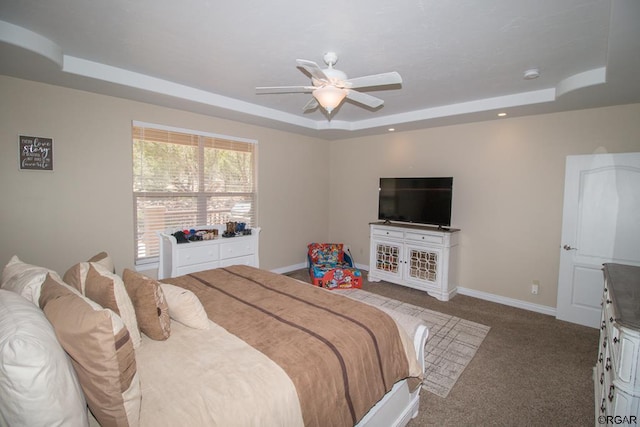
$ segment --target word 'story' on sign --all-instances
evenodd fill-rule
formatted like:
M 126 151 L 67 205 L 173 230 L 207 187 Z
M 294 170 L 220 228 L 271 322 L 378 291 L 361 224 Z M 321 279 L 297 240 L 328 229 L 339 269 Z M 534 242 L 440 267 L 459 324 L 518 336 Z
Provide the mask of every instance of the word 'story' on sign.
M 53 170 L 53 139 L 51 138 L 28 136 L 21 136 L 19 138 L 19 147 L 20 153 L 19 157 L 20 165 L 20 169 L 37 170 Z

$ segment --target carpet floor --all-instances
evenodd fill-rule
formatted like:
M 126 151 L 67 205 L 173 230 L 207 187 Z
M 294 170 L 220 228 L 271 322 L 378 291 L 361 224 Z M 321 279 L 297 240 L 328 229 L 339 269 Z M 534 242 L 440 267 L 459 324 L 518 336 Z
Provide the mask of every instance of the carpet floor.
M 490 330 L 473 358 L 445 398 L 429 393 L 421 393 L 420 411 L 417 417 L 409 422 L 408 427 L 429 426 L 594 426 L 594 394 L 592 370 L 596 360 L 598 344 L 598 330 L 557 320 L 553 317 L 461 295 L 456 296 L 447 302 L 441 302 L 421 291 L 385 282 L 367 282 L 365 273 L 363 289 L 376 294 L 488 326 Z M 298 270 L 287 275 L 309 282 L 309 278 L 306 270 Z

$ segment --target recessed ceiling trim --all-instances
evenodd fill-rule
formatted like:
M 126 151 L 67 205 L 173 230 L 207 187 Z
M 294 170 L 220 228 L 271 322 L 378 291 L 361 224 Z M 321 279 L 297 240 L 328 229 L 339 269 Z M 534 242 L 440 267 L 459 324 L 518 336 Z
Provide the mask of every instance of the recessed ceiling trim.
M 315 120 L 232 98 L 132 71 L 71 56 L 65 55 L 60 46 L 45 37 L 26 29 L 4 21 L 0 21 L 0 41 L 8 43 L 40 55 L 56 63 L 64 72 L 171 97 L 194 103 L 215 107 L 248 115 L 313 130 L 330 130 L 357 131 L 441 118 L 555 101 L 560 95 L 585 87 L 606 83 L 606 67 L 597 68 L 573 75 L 561 81 L 556 87 L 434 107 L 350 122 L 333 119 Z
M 195 88 L 123 69 L 75 57 L 65 55 L 63 71 L 69 73 L 156 93 L 202 104 L 218 107 L 251 115 L 314 129 L 315 121 L 287 113 L 238 100 Z
M 466 102 L 430 108 L 393 115 L 385 116 L 378 118 L 358 121 L 353 123 L 353 130 L 361 130 L 376 127 L 383 125 L 388 125 L 433 119 L 500 109 L 519 106 L 550 102 L 555 101 L 555 89 L 550 88 L 539 90 L 489 98 Z
M 19 26 L 4 21 L 0 21 L 0 42 L 4 42 L 33 52 L 46 58 L 52 61 L 62 68 L 63 62 L 63 52 L 60 46 L 48 39 L 36 33 Z
M 571 76 L 564 79 L 557 85 L 556 92 L 558 97 L 568 92 L 590 86 L 606 83 L 606 66 L 594 69 L 585 71 Z
M 484 99 L 384 116 L 352 122 L 348 122 L 335 119 L 316 121 L 264 107 L 161 79 L 111 66 L 65 55 L 63 71 L 69 73 L 170 96 L 190 101 L 222 108 L 268 119 L 316 130 L 336 130 L 355 131 L 391 125 L 498 109 L 553 101 L 555 97 L 555 89 L 546 89 Z

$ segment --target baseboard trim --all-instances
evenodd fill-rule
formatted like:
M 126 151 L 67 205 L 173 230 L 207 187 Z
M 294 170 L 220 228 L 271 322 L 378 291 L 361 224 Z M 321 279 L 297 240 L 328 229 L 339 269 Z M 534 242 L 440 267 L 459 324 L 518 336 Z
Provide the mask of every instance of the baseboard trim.
M 301 269 L 306 269 L 308 264 L 304 263 L 300 263 L 298 264 L 292 265 L 278 268 L 270 270 L 272 272 L 280 274 L 284 274 Z
M 457 293 L 459 294 L 474 297 L 480 299 L 505 305 L 556 317 L 556 309 L 553 307 L 546 306 L 506 297 L 472 289 L 461 287 L 457 287 Z M 307 269 L 306 261 L 302 263 L 296 264 L 271 270 L 273 273 L 284 274 L 301 269 Z M 357 268 L 368 271 L 369 266 L 355 263 Z
M 462 287 L 458 287 L 457 292 L 462 295 L 470 296 L 488 301 L 497 303 L 543 314 L 556 317 L 556 309 L 553 307 L 546 306 L 506 297 L 472 289 Z

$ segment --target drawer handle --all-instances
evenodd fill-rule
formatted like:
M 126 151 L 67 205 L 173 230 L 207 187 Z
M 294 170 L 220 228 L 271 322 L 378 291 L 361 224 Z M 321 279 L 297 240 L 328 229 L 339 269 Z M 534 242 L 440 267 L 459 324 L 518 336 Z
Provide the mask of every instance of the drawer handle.
M 606 348 L 607 344 L 607 336 L 604 336 L 603 343 L 603 348 Z
M 603 362 L 603 354 L 601 351 L 599 354 L 598 362 L 601 363 Z
M 613 338 L 613 343 L 616 344 L 619 342 L 619 339 L 616 337 Z
M 605 367 L 606 371 L 609 371 L 611 368 L 611 362 L 610 357 L 607 357 Z
M 608 299 L 606 301 L 607 304 L 611 304 L 612 302 L 612 300 Z
M 605 403 L 606 401 L 605 397 L 604 399 L 603 397 L 602 402 L 600 408 L 601 412 L 604 413 L 606 409 Z
M 610 317 L 609 319 L 610 323 L 613 323 L 614 320 L 613 317 Z
M 606 327 L 606 323 L 604 320 L 602 321 L 601 330 L 604 330 Z
M 604 382 L 604 373 L 605 372 L 601 373 L 600 380 L 600 381 L 601 386 Z
M 613 385 L 611 385 L 609 389 L 609 392 L 608 397 L 610 402 L 613 401 L 614 395 L 615 386 Z

